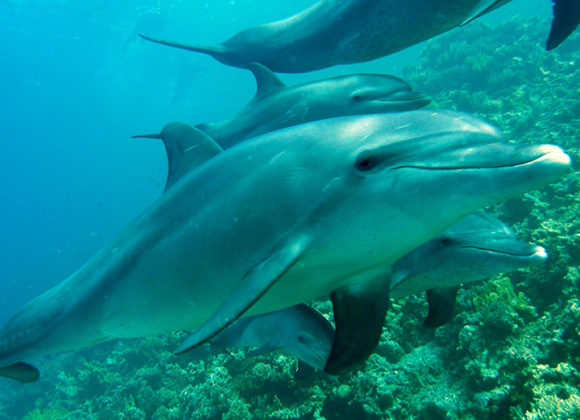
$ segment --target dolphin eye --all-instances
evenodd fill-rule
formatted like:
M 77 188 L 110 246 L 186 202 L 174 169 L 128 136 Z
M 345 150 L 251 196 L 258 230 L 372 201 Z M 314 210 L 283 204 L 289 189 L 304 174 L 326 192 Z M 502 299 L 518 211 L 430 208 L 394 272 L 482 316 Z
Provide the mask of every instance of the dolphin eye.
M 363 90 L 360 90 L 352 92 L 351 97 L 351 99 L 355 102 L 359 102 L 365 99 L 369 96 L 369 92 Z
M 298 341 L 301 343 L 305 343 L 307 341 L 306 336 L 301 334 L 302 335 L 298 335 Z
M 365 154 L 367 155 L 359 156 L 356 161 L 355 164 L 356 169 L 360 172 L 368 172 L 376 168 L 378 164 L 378 162 L 376 158 L 369 154 Z
M 444 246 L 448 246 L 452 244 L 453 242 L 453 241 L 450 237 L 446 236 L 444 236 L 440 238 L 439 242 Z

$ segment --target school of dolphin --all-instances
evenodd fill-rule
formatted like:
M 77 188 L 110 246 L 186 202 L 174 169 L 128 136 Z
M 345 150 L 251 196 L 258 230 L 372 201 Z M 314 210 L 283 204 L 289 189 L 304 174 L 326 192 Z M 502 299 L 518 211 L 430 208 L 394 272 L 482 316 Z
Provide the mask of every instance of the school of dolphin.
M 183 123 L 168 123 L 160 133 L 135 136 L 162 139 L 168 156 L 168 180 L 162 196 L 116 238 L 60 284 L 34 299 L 11 318 L 0 332 L 0 375 L 25 383 L 37 380 L 40 372 L 28 362 L 37 356 L 86 347 L 112 339 L 149 336 L 179 330 L 193 331 L 175 353 L 183 353 L 206 342 L 223 347 L 257 347 L 254 353 L 281 350 L 333 375 L 356 367 L 371 355 L 379 341 L 390 299 L 426 292 L 430 308 L 423 325 L 435 328 L 451 320 L 458 286 L 546 260 L 544 248 L 518 241 L 509 227 L 479 209 L 553 182 L 572 170 L 570 157 L 553 145 L 521 145 L 505 141 L 498 129 L 473 116 L 457 112 L 419 109 L 430 103 L 428 97 L 394 76 L 361 74 L 331 78 L 288 87 L 273 72 L 305 72 L 334 65 L 366 61 L 392 53 L 466 23 L 508 2 L 508 0 L 322 0 L 292 18 L 243 31 L 216 47 L 190 46 L 159 40 L 155 42 L 209 54 L 223 63 L 249 69 L 256 78 L 257 94 L 237 115 L 226 121 L 189 126 Z M 577 27 L 580 16 L 578 1 L 555 0 L 553 21 L 547 48 L 552 49 Z M 305 302 L 331 295 L 335 328 Z

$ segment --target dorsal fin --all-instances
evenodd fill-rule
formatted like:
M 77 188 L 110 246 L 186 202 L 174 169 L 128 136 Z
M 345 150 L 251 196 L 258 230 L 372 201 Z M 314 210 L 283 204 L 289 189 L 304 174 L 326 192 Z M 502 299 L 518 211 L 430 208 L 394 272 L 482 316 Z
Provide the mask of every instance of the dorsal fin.
M 258 63 L 249 63 L 248 68 L 253 74 L 256 80 L 257 88 L 254 100 L 273 94 L 286 88 L 286 85 L 270 70 L 266 67 Z
M 132 138 L 154 138 L 161 139 L 164 143 L 167 154 L 168 162 L 168 176 L 165 189 L 166 190 L 174 184 L 189 171 L 205 162 L 221 152 L 222 148 L 206 134 L 195 128 L 183 123 L 177 122 L 166 124 L 161 133 L 162 134 L 142 135 L 132 136 Z

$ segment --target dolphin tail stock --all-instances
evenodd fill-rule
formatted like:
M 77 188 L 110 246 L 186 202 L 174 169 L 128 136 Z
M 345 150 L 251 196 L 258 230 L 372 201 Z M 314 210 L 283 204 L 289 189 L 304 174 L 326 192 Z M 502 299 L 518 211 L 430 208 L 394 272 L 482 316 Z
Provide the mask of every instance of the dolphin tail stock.
M 219 55 L 225 52 L 224 48 L 220 46 L 206 46 L 188 45 L 170 41 L 162 40 L 154 38 L 141 34 L 138 35 L 145 40 L 150 41 L 155 43 L 172 47 L 200 53 L 207 54 L 217 59 Z
M 22 383 L 31 383 L 36 381 L 39 377 L 39 371 L 33 366 L 23 362 L 19 362 L 6 366 L 0 367 L 0 377 L 4 377 L 12 379 Z
M 580 1 L 576 0 L 553 0 L 554 4 L 553 9 L 553 18 L 549 35 L 546 45 L 546 50 L 551 50 L 557 47 L 561 43 L 577 28 L 580 23 Z

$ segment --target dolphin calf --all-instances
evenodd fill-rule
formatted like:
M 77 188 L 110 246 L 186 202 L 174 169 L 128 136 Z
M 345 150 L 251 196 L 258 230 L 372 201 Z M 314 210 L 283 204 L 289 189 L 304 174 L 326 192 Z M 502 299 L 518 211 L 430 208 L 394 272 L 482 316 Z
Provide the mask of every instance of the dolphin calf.
M 387 307 L 391 265 L 403 255 L 441 233 L 446 228 L 477 209 L 549 183 L 570 171 L 571 160 L 559 147 L 548 145 L 521 145 L 505 142 L 498 130 L 478 119 L 461 113 L 420 111 L 327 119 L 279 130 L 244 142 L 224 151 L 199 131 L 198 147 L 188 147 L 190 171 L 184 171 L 149 209 L 70 277 L 30 302 L 11 319 L 0 332 L 0 366 L 5 368 L 42 354 L 85 347 L 114 338 L 143 337 L 176 330 L 197 330 L 176 350 L 179 354 L 213 338 L 239 318 L 283 309 L 331 293 L 337 332 L 326 370 L 335 374 L 368 357 L 378 343 Z M 196 152 L 208 159 L 193 159 Z
M 441 296 L 454 295 L 457 286 L 463 283 L 479 281 L 497 274 L 541 263 L 548 257 L 543 247 L 517 240 L 512 230 L 498 219 L 484 212 L 477 212 L 456 223 L 437 237 L 406 254 L 393 265 L 390 288 L 391 297 L 400 298 L 425 291 L 430 295 Z M 244 318 L 235 323 L 211 341 L 212 345 L 224 347 L 259 347 L 251 355 L 280 349 L 317 369 L 323 369 L 331 350 L 335 332 L 328 320 L 307 305 L 303 304 L 271 313 Z M 429 327 L 439 326 L 450 319 L 454 303 L 440 307 L 433 304 L 450 303 L 430 300 L 430 310 L 424 324 Z
M 227 65 L 246 68 L 253 62 L 261 63 L 275 72 L 296 73 L 312 71 L 336 65 L 368 61 L 391 54 L 431 38 L 468 22 L 505 4 L 511 0 L 320 0 L 309 8 L 287 19 L 243 30 L 221 44 L 214 46 L 189 45 L 157 39 L 141 34 L 141 38 L 161 44 L 207 54 Z M 555 0 L 554 17 L 548 47 L 553 48 L 574 30 L 580 18 L 580 12 L 577 0 Z
M 449 287 L 481 280 L 501 272 L 506 272 L 540 263 L 546 260 L 547 252 L 543 247 L 518 240 L 512 230 L 500 220 L 484 212 L 476 212 L 463 219 L 446 230 L 442 234 L 412 251 L 397 261 L 393 266 L 391 281 L 391 296 L 395 298 L 408 296 L 437 287 Z
M 423 325 L 430 327 L 437 327 L 449 321 L 452 317 L 458 284 L 482 280 L 496 274 L 534 265 L 545 261 L 548 255 L 543 247 L 518 240 L 512 230 L 498 219 L 484 212 L 477 212 L 456 223 L 442 234 L 412 251 L 397 261 L 393 266 L 391 281 L 391 296 L 395 298 L 402 297 L 426 291 L 429 304 L 429 313 Z
M 252 137 L 282 128 L 322 119 L 341 116 L 405 111 L 422 108 L 431 102 L 424 93 L 413 91 L 408 83 L 394 76 L 374 74 L 358 74 L 334 77 L 290 87 L 286 86 L 277 76 L 264 66 L 252 62 L 248 67 L 255 77 L 257 85 L 256 95 L 250 103 L 231 119 L 220 122 L 199 124 L 195 127 L 206 133 L 222 147 L 226 148 Z
M 255 97 L 233 118 L 220 122 L 199 124 L 194 127 L 207 134 L 223 148 L 230 147 L 249 138 L 282 128 L 322 119 L 342 116 L 404 111 L 417 109 L 428 105 L 430 101 L 425 94 L 412 90 L 411 86 L 401 79 L 394 76 L 375 74 L 358 74 L 334 77 L 290 87 L 285 86 L 283 82 L 267 68 L 257 63 L 253 63 L 248 66 L 256 78 L 257 90 Z M 144 137 L 153 138 L 172 135 L 175 131 L 168 127 L 160 134 L 132 136 L 135 138 Z
M 327 319 L 322 316 L 319 312 L 304 304 L 300 304 L 292 307 L 264 314 L 247 317 L 239 320 L 209 342 L 213 346 L 229 348 L 252 347 L 258 347 L 247 355 L 255 355 L 273 351 L 279 351 L 296 357 L 301 361 L 316 369 L 322 370 L 325 366 L 332 347 L 334 336 L 334 329 Z

